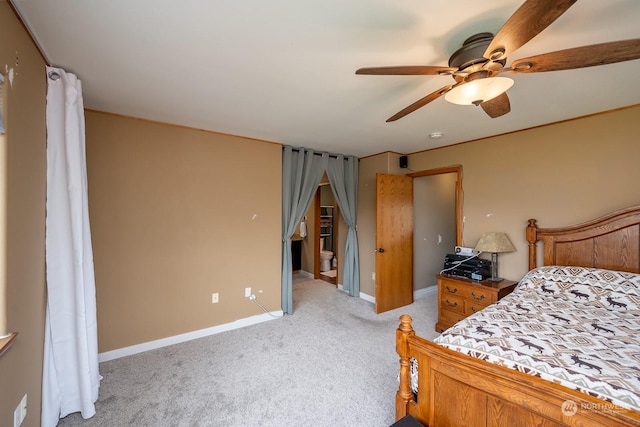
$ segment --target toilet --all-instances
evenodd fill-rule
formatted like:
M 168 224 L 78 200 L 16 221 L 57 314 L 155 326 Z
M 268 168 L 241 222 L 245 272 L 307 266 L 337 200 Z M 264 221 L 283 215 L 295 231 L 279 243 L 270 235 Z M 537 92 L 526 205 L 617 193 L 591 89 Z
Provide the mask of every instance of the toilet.
M 325 272 L 331 270 L 331 261 L 333 258 L 333 253 L 334 252 L 330 251 L 321 250 L 320 253 L 320 270 L 321 272 Z
M 333 257 L 333 252 L 324 250 L 324 240 L 322 237 L 320 240 L 320 271 L 322 272 L 331 271 L 331 261 Z

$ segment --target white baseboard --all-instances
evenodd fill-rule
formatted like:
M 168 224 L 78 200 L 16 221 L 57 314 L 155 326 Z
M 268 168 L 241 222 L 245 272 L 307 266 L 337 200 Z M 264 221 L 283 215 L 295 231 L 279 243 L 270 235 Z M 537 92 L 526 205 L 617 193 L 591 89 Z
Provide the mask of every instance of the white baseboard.
M 433 293 L 437 293 L 437 286 L 430 286 L 425 288 L 414 291 L 414 297 L 413 295 L 414 300 L 430 297 Z M 359 297 L 367 301 L 375 304 L 375 297 L 361 292 Z
M 437 293 L 438 288 L 436 285 L 432 285 L 425 288 L 417 289 L 419 290 L 414 291 L 414 300 L 430 297 L 433 293 Z
M 283 316 L 283 310 L 270 312 L 241 319 L 228 323 L 186 333 L 156 340 L 101 353 L 98 356 L 98 361 L 103 362 L 139 353 L 164 347 L 228 331 L 275 319 Z
M 139 353 L 164 347 L 232 330 L 271 320 L 283 316 L 283 310 L 270 312 L 241 319 L 228 323 L 186 333 L 143 343 L 101 353 L 97 356 L 100 363 Z M 414 300 L 429 297 L 432 293 L 437 292 L 437 286 L 431 286 L 414 291 Z M 360 292 L 360 298 L 375 304 L 375 297 L 362 292 Z M 298 273 L 313 278 L 313 274 L 303 271 Z M 342 284 L 338 284 L 338 289 L 344 292 Z
M 375 304 L 375 297 L 362 292 L 360 292 L 360 298 L 364 300 L 372 303 Z
M 312 279 L 314 278 L 314 274 L 306 271 L 304 270 L 300 270 L 296 273 L 302 275 L 308 278 Z

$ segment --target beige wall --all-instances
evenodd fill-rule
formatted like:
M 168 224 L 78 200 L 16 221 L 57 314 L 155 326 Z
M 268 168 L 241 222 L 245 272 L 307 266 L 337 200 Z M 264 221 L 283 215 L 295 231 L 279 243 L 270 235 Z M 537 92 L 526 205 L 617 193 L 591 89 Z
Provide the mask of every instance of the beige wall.
M 244 287 L 251 286 L 268 310 L 280 310 L 281 149 L 279 145 L 96 113 L 87 111 L 87 138 L 90 210 L 96 273 L 100 352 L 228 322 L 262 312 L 244 297 Z M 640 194 L 635 188 L 640 176 L 637 160 L 640 156 L 640 106 L 611 113 L 446 148 L 409 155 L 409 163 L 414 171 L 462 163 L 464 171 L 464 241 L 472 247 L 482 232 L 495 229 L 508 233 L 519 252 L 501 255 L 501 276 L 517 280 L 526 270 L 525 224 L 527 219 L 535 216 L 543 227 L 564 226 L 640 202 Z M 17 74 L 9 93 L 8 128 L 7 263 L 7 321 L 9 330 L 20 332 L 13 346 L 0 360 L 0 425 L 12 425 L 13 411 L 24 394 L 28 394 L 29 410 L 23 426 L 39 426 L 45 301 L 44 235 L 46 177 L 45 112 L 46 81 L 43 60 L 6 1 L 0 2 L 0 68 L 15 67 Z M 375 172 L 406 173 L 398 167 L 398 153 L 383 153 L 360 161 L 358 224 L 362 292 L 374 296 L 375 200 Z M 211 304 L 211 292 L 220 292 L 220 304 Z M 343 248 L 345 233 L 341 222 L 340 244 Z
M 468 143 L 409 155 L 409 165 L 413 171 L 425 170 L 458 164 L 463 165 L 463 215 L 465 219 L 463 237 L 465 246 L 474 246 L 484 231 L 502 231 L 507 232 L 518 252 L 500 255 L 500 276 L 510 279 L 519 279 L 527 270 L 527 246 L 524 232 L 528 218 L 537 218 L 540 227 L 560 227 L 588 220 L 611 211 L 640 203 L 640 194 L 635 186 L 640 180 L 638 162 L 640 156 L 640 106 Z M 373 295 L 374 289 L 371 272 L 375 270 L 373 249 L 375 234 L 375 172 L 400 173 L 397 168 L 397 155 L 392 152 L 363 159 L 360 164 L 359 237 L 360 241 L 361 285 L 362 291 Z
M 88 111 L 86 117 L 89 202 L 96 277 L 99 348 L 102 352 L 218 325 L 263 313 L 258 306 L 244 296 L 244 287 L 251 287 L 261 303 L 270 311 L 281 310 L 281 145 Z M 220 303 L 212 304 L 211 294 L 218 292 Z
M 0 358 L 0 426 L 13 426 L 13 412 L 25 393 L 28 399 L 28 413 L 22 425 L 26 427 L 40 426 L 41 386 L 45 307 L 45 269 L 44 246 L 46 175 L 45 97 L 46 93 L 45 63 L 8 4 L 0 0 L 0 70 L 5 71 L 5 67 L 14 68 L 15 78 L 12 87 L 8 84 L 4 87 L 8 92 L 8 106 L 6 122 L 8 150 L 7 173 L 7 262 L 6 289 L 8 329 L 19 333 L 11 349 Z

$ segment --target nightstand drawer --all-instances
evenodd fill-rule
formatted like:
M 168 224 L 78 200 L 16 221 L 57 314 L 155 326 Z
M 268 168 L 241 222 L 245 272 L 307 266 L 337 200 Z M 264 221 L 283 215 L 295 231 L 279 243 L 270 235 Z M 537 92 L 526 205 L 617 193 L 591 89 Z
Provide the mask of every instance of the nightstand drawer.
M 442 293 L 443 297 L 446 295 L 453 295 L 474 301 L 488 304 L 492 303 L 495 294 L 492 290 L 482 286 L 473 282 L 464 282 L 458 281 L 458 282 L 447 280 L 443 280 L 442 285 Z
M 438 322 L 435 329 L 440 332 L 450 327 L 454 324 L 466 317 L 475 313 L 496 302 L 515 288 L 517 282 L 506 280 L 498 282 L 484 281 L 480 282 L 454 277 L 443 275 L 437 275 L 439 300 L 438 309 Z
M 479 304 L 477 304 L 467 301 L 465 307 L 465 314 L 467 315 L 471 315 L 486 308 L 487 305 Z
M 454 311 L 460 313 L 465 313 L 464 305 L 465 301 L 462 297 L 454 295 L 442 295 L 442 298 L 440 302 L 441 307 L 446 310 Z
M 442 281 L 441 287 L 443 295 L 458 295 L 458 296 L 469 293 L 465 290 L 465 286 L 460 284 L 448 281 Z
M 495 292 L 491 292 L 487 290 L 481 286 L 478 286 L 474 289 L 469 289 L 469 295 L 467 299 L 475 304 L 479 304 L 485 306 L 487 306 L 494 302 L 494 299 L 496 295 Z

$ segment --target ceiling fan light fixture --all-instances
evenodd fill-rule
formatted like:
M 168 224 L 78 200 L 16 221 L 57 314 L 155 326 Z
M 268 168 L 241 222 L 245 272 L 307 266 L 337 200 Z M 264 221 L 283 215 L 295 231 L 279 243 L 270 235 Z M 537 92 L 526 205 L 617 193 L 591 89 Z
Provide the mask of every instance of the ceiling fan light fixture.
M 448 102 L 460 105 L 478 105 L 483 102 L 490 100 L 500 95 L 508 90 L 513 85 L 514 81 L 507 77 L 492 77 L 490 78 L 482 78 L 473 80 L 457 86 L 453 88 L 445 94 L 445 98 Z

